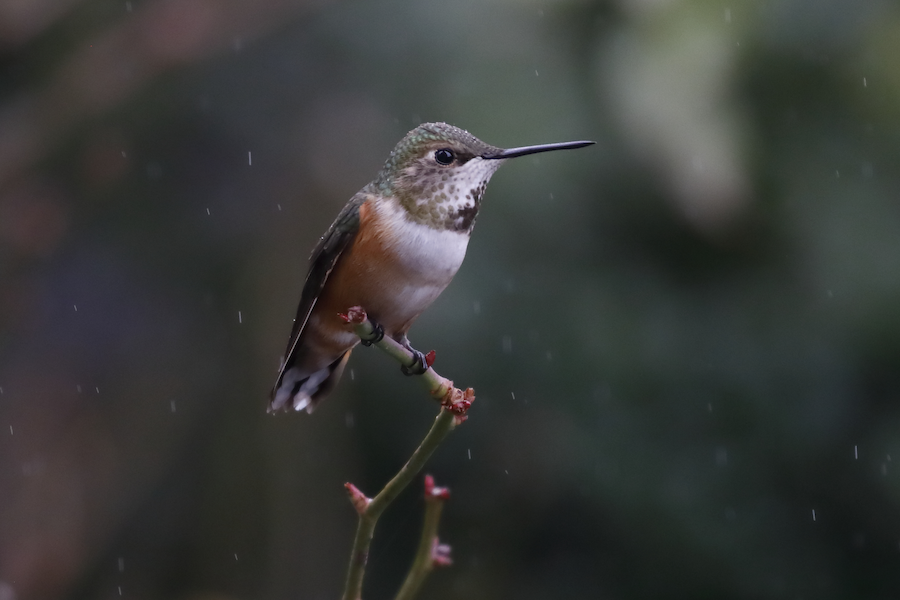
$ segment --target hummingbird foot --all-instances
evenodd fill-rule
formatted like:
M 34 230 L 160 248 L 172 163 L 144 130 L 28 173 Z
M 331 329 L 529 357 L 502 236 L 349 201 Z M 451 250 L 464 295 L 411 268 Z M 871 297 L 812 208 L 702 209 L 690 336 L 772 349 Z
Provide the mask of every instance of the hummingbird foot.
M 413 354 L 413 360 L 411 364 L 407 366 L 401 366 L 401 370 L 406 376 L 415 375 L 422 375 L 432 366 L 435 360 L 436 354 L 433 349 L 427 353 L 423 353 L 412 347 L 408 339 L 404 338 L 400 343 Z
M 384 329 L 380 324 L 374 321 L 369 318 L 369 320 L 372 325 L 373 330 L 371 336 L 365 339 L 361 338 L 361 343 L 366 347 L 370 346 L 379 342 L 383 339 L 385 334 Z
M 413 354 L 413 362 L 409 365 L 401 365 L 401 372 L 407 376 L 424 374 L 428 369 L 430 365 L 425 354 L 408 345 L 407 349 Z

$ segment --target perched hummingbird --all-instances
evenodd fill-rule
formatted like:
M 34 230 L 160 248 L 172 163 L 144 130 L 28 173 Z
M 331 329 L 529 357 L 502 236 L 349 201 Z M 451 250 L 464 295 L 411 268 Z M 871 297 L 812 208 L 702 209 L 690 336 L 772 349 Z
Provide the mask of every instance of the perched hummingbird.
M 412 130 L 397 144 L 374 181 L 354 195 L 319 241 L 310 258 L 310 264 L 284 360 L 271 395 L 270 412 L 289 407 L 310 412 L 337 385 L 352 350 L 361 340 L 337 315 L 356 305 L 364 308 L 377 329 L 407 347 L 416 358 L 412 364 L 402 369 L 405 374 L 421 374 L 427 369 L 424 354 L 412 348 L 406 334 L 413 322 L 445 289 L 461 265 L 487 183 L 506 159 L 547 151 L 585 147 L 595 142 L 579 141 L 503 149 L 486 144 L 462 129 L 443 123 L 425 123 Z

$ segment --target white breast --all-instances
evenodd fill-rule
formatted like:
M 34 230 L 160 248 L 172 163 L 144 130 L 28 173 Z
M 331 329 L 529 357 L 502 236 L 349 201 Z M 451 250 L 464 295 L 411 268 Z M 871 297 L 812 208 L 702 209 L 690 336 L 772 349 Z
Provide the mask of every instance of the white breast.
M 468 232 L 440 230 L 407 219 L 402 208 L 392 203 L 381 203 L 378 208 L 385 218 L 382 222 L 391 223 L 386 238 L 387 245 L 394 253 L 396 262 L 411 276 L 423 282 L 446 283 L 454 276 L 464 259 L 469 238 Z
M 468 233 L 445 230 L 439 230 L 408 220 L 402 208 L 386 201 L 377 207 L 388 226 L 382 230 L 385 249 L 392 255 L 388 265 L 394 275 L 382 278 L 384 286 L 373 286 L 371 299 L 373 310 L 377 308 L 386 331 L 390 333 L 408 327 L 415 318 L 431 305 L 450 282 L 463 262 L 469 238 Z

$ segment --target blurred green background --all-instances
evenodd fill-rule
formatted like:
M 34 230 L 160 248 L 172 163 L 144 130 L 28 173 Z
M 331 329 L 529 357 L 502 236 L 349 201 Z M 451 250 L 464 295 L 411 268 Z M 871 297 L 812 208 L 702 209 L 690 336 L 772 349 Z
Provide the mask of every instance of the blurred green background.
M 349 197 L 372 178 L 399 138 L 422 121 L 448 121 L 500 147 L 595 138 L 597 147 L 512 160 L 493 177 L 463 269 L 410 333 L 417 348 L 437 350 L 437 371 L 478 392 L 469 420 L 438 451 L 427 470 L 453 491 L 440 529 L 456 564 L 431 576 L 423 598 L 900 598 L 900 104 L 900 5 L 890 0 L 504 0 L 339 2 L 294 0 L 2 0 L 0 18 L 0 600 L 111 598 L 338 598 L 356 519 L 341 486 L 346 480 L 373 494 L 412 452 L 437 412 L 418 386 L 379 351 L 358 349 L 338 390 L 312 416 L 264 412 L 313 245 Z M 387 514 L 375 534 L 365 598 L 391 598 L 412 558 L 422 511 L 419 482 Z

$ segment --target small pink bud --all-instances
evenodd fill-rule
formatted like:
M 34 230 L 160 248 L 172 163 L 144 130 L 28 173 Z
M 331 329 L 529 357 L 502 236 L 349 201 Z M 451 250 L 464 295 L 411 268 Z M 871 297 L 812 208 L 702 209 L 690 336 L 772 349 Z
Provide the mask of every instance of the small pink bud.
M 351 503 L 358 514 L 364 514 L 368 506 L 372 500 L 364 495 L 356 486 L 349 482 L 345 484 L 345 489 L 347 490 Z
M 448 500 L 450 496 L 450 490 L 446 487 L 439 487 L 435 485 L 433 476 L 429 475 L 425 475 L 425 501 L 434 500 Z
M 439 567 L 444 567 L 451 566 L 453 563 L 451 556 L 451 546 L 447 544 L 440 544 L 438 538 L 435 538 L 433 543 L 432 552 L 432 561 L 434 566 Z
M 354 306 L 348 309 L 347 313 L 338 313 L 338 315 L 345 323 L 357 325 L 363 323 L 367 318 L 366 311 L 360 306 Z

